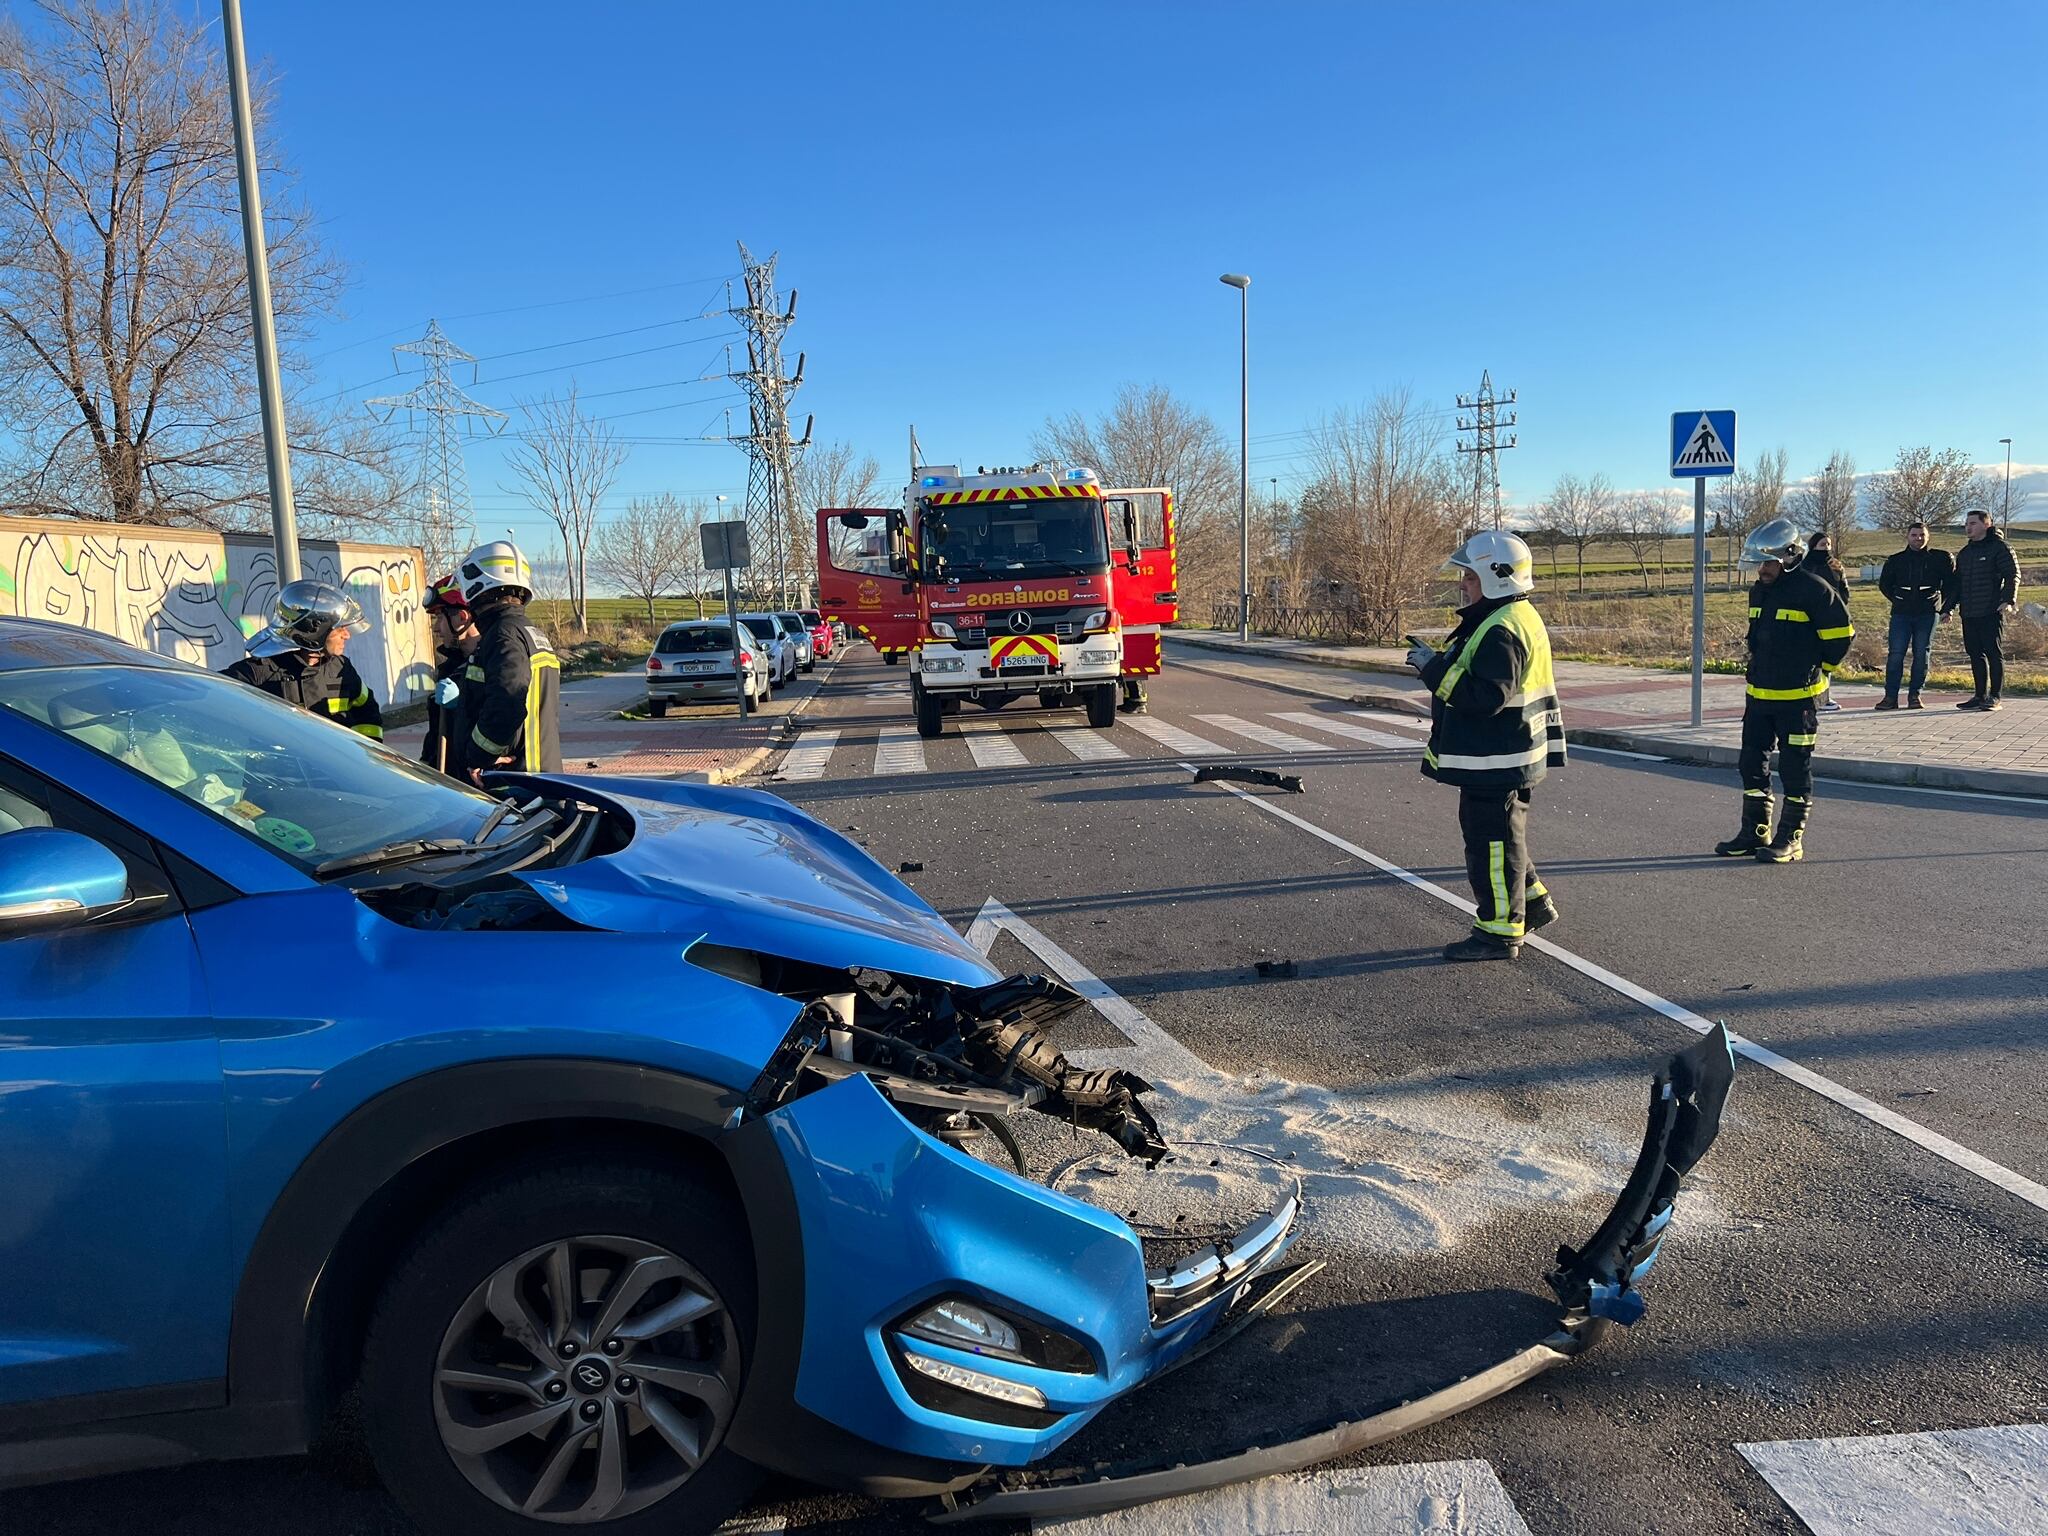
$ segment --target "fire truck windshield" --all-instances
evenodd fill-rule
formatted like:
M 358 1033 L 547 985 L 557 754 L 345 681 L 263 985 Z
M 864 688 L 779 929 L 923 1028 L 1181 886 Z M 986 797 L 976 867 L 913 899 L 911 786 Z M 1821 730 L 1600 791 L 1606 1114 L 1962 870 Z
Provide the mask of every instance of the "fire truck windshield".
M 977 575 L 1004 576 L 1100 573 L 1109 568 L 1102 504 L 1093 498 L 1057 498 L 927 507 L 921 520 L 927 572 L 949 580 L 970 579 Z

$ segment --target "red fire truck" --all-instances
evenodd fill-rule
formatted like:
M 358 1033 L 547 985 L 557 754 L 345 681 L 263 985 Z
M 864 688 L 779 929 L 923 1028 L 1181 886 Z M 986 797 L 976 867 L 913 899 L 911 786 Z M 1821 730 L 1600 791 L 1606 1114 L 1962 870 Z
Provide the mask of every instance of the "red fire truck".
M 991 711 L 1032 696 L 1044 707 L 1082 707 L 1098 729 L 1115 723 L 1120 686 L 1142 698 L 1142 679 L 1161 670 L 1160 628 L 1178 617 L 1173 494 L 1164 488 L 1105 489 L 1092 469 L 1034 465 L 962 475 L 955 466 L 922 467 L 906 490 L 903 509 L 829 508 L 817 512 L 820 606 L 871 642 L 892 665 L 907 657 L 919 734 L 940 736 L 944 717 L 967 702 Z

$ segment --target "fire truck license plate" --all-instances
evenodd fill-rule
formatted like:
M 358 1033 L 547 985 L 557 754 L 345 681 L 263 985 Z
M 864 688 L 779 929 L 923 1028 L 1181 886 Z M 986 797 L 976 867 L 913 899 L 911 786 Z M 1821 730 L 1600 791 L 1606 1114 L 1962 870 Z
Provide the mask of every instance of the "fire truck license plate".
M 1044 658 L 1038 654 L 1027 652 L 1017 652 L 1004 657 L 999 664 L 1001 671 L 1041 671 L 1045 669 L 1046 663 Z

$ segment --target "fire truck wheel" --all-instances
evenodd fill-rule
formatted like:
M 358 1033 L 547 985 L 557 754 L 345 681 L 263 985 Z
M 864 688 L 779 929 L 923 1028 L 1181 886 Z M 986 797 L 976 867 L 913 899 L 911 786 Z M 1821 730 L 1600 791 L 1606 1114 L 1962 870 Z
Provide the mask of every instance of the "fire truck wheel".
M 893 666 L 898 665 L 900 660 L 900 653 L 892 652 L 885 652 L 883 658 L 886 665 Z
M 913 697 L 918 735 L 927 739 L 941 736 L 943 728 L 943 701 L 913 681 Z
M 1103 684 L 1090 689 L 1087 701 L 1087 718 L 1090 726 L 1096 728 L 1110 728 L 1114 726 L 1117 713 L 1118 691 L 1115 684 Z

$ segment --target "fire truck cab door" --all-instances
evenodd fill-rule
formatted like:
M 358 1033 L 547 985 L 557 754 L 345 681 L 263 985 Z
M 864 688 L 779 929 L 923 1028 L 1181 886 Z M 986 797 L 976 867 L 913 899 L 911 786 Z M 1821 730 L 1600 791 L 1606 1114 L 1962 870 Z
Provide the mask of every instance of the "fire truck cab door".
M 903 559 L 902 512 L 891 508 L 826 508 L 818 510 L 818 585 L 821 610 L 867 640 L 883 655 L 908 654 L 922 634 L 916 590 L 906 567 L 900 568 Z
M 1112 549 L 1115 604 L 1124 631 L 1124 676 L 1156 675 L 1161 666 L 1160 628 L 1178 620 L 1177 565 L 1173 494 L 1169 488 L 1155 487 L 1106 489 L 1104 497 Z

